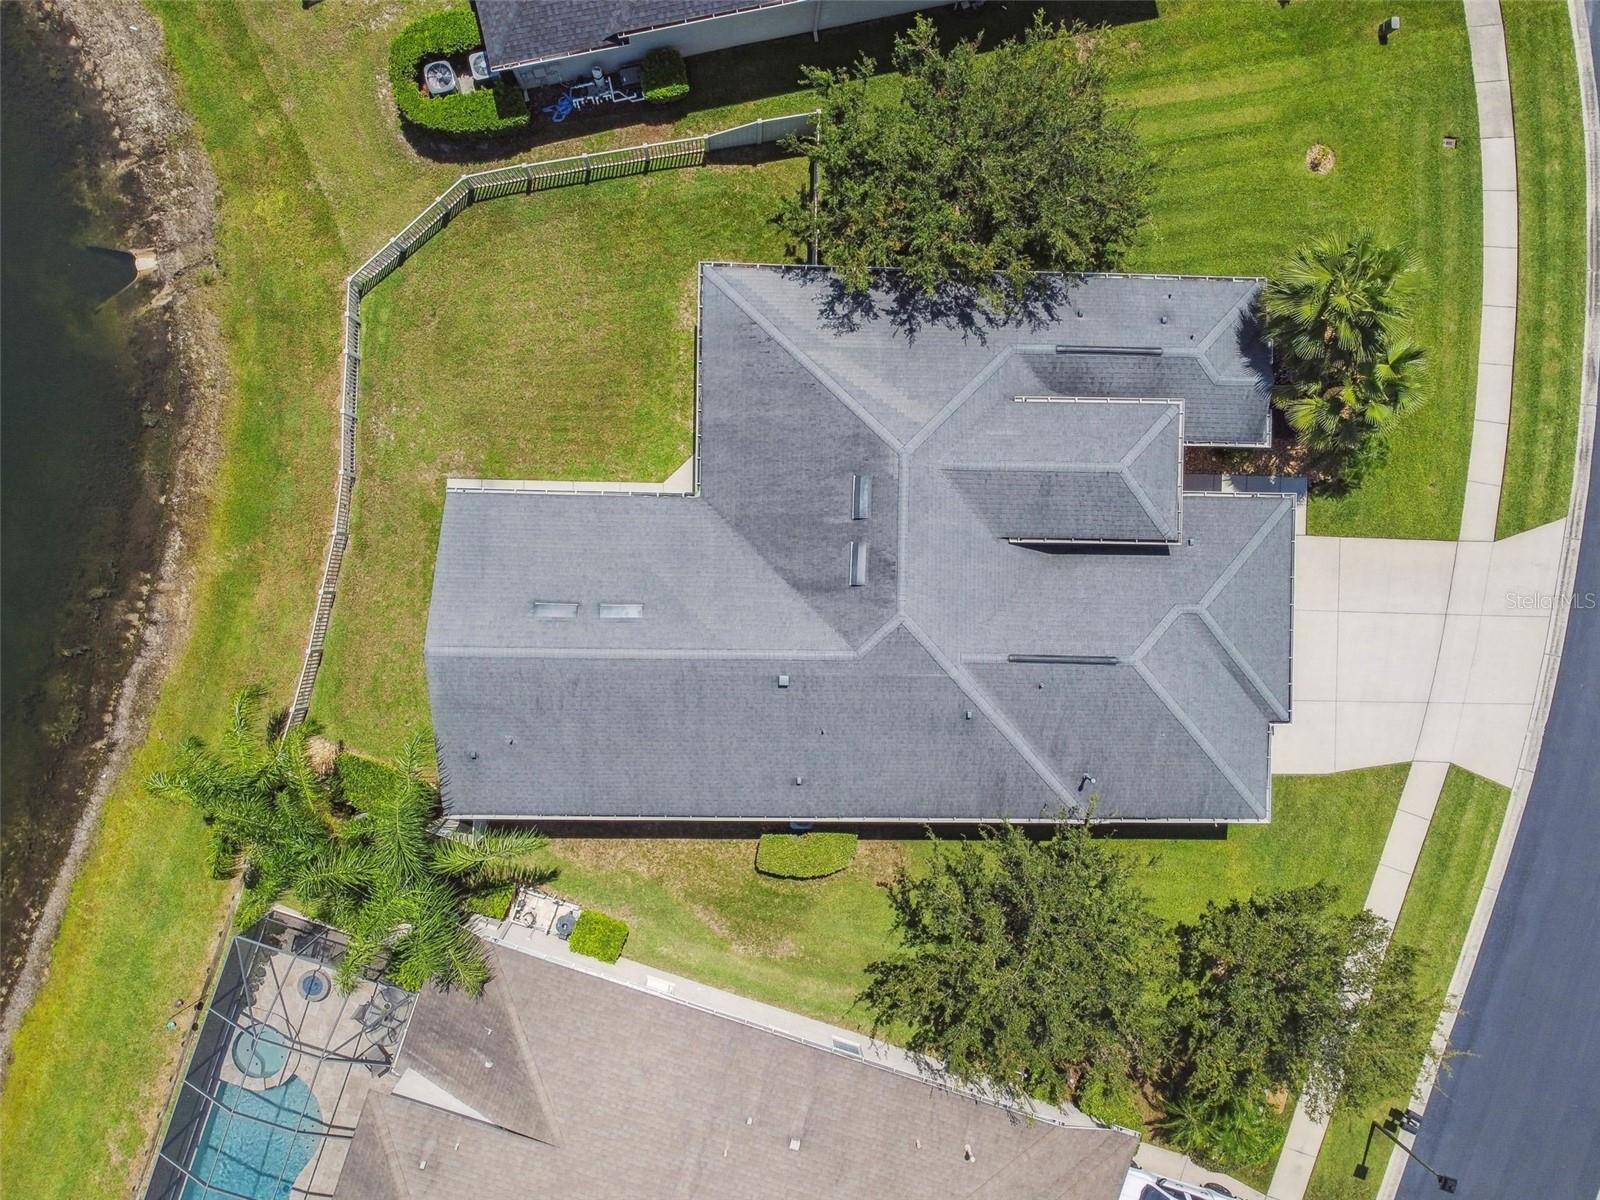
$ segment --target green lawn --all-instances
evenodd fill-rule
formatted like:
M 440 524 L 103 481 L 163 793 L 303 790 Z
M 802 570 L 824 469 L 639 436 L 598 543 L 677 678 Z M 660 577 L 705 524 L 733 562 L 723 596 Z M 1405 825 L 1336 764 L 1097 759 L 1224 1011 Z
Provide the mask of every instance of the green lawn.
M 754 868 L 756 842 L 752 839 L 553 838 L 548 855 L 559 874 L 552 889 L 629 921 L 632 930 L 626 954 L 633 959 L 826 1020 L 864 1028 L 870 1016 L 852 1006 L 867 963 L 890 949 L 888 905 L 879 886 L 900 864 L 916 870 L 929 851 L 923 839 L 862 839 L 852 865 L 835 875 L 815 881 L 787 881 L 758 875 Z M 1116 843 L 1131 859 L 1158 915 L 1168 924 L 1194 918 L 1208 901 L 1243 896 L 1258 888 L 1297 886 L 1328 878 L 1345 886 L 1344 901 L 1352 910 L 1362 905 L 1409 768 L 1400 765 L 1328 776 L 1284 777 L 1274 780 L 1274 819 L 1269 825 L 1232 828 L 1216 839 L 1121 838 Z
M 1518 314 L 1512 406 L 1505 476 L 1496 534 L 1502 538 L 1564 516 L 1569 504 L 1580 395 L 1586 276 L 1586 198 L 1583 135 L 1574 51 L 1566 6 L 1541 0 L 1506 0 L 1502 5 L 1511 78 L 1517 151 L 1519 244 Z
M 1395 941 L 1417 947 L 1425 954 L 1421 979 L 1426 987 L 1443 997 L 1448 987 L 1496 844 L 1509 796 L 1509 789 L 1456 767 L 1451 767 L 1395 929 Z M 1366 1181 L 1355 1179 L 1353 1172 L 1366 1150 L 1370 1121 L 1385 1119 L 1390 1108 L 1406 1106 L 1410 1090 L 1405 1089 L 1358 1115 L 1338 1115 L 1331 1124 L 1307 1192 L 1308 1200 L 1371 1200 L 1377 1193 L 1392 1145 L 1380 1135 L 1373 1136 Z
M 783 241 L 766 220 L 782 193 L 803 183 L 804 163 L 781 159 L 761 166 L 723 166 L 661 173 L 483 205 L 433 241 L 369 295 L 364 306 L 364 375 L 351 541 L 313 704 L 314 716 L 364 751 L 390 753 L 429 719 L 421 653 L 446 476 L 660 481 L 682 464 L 691 452 L 696 264 L 700 258 L 782 260 Z

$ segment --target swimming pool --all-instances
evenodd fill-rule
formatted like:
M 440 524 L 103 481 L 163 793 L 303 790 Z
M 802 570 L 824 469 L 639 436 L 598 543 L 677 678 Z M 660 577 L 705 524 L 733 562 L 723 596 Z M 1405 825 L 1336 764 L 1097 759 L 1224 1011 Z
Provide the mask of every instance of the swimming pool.
M 276 1027 L 265 1023 L 258 1023 L 239 1032 L 234 1039 L 231 1052 L 235 1066 L 248 1078 L 269 1078 L 282 1072 L 287 1062 L 290 1050 L 287 1036 Z
M 216 1093 L 217 1106 L 209 1114 L 190 1168 L 192 1178 L 184 1189 L 182 1200 L 245 1196 L 260 1200 L 287 1200 L 298 1174 L 312 1158 L 323 1129 L 320 1107 L 308 1084 L 296 1075 L 265 1091 L 254 1091 L 226 1082 L 219 1083 Z

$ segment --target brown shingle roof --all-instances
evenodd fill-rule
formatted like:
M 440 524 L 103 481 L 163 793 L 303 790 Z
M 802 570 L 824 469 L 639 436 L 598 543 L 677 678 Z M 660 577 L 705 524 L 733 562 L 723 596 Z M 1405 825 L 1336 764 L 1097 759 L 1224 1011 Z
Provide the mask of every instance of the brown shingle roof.
M 1036 1122 L 1017 1112 L 630 987 L 530 957 L 503 951 L 496 954 L 495 1011 L 509 1013 L 518 1025 L 558 1133 L 552 1145 L 399 1096 L 374 1096 L 365 1106 L 336 1195 L 341 1200 L 523 1200 L 534 1195 L 576 1200 L 679 1197 L 706 1200 L 791 1197 L 874 1200 L 959 1196 L 996 1200 L 1114 1200 L 1131 1160 L 1135 1140 L 1124 1131 Z M 482 1024 L 478 1007 L 459 993 L 428 992 L 420 999 L 400 1066 L 420 1064 L 419 1034 L 433 1040 L 428 1060 L 447 1071 L 449 1054 L 460 1054 L 463 1079 L 482 1049 L 450 1034 Z M 485 1093 L 456 1097 L 487 1116 Z M 515 1070 L 501 1041 L 495 1069 Z

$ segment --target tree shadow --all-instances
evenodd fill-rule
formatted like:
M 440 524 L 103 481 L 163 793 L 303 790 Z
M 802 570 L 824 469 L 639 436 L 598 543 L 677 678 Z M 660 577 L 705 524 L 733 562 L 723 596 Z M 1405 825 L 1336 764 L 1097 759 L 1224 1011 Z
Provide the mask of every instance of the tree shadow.
M 784 272 L 795 279 L 820 280 L 817 315 L 823 327 L 837 334 L 850 334 L 883 320 L 912 342 L 925 327 L 952 330 L 985 344 L 990 331 L 1006 327 L 1040 331 L 1058 324 L 1073 287 L 1081 281 L 1081 276 L 1037 273 L 1019 290 L 1004 280 L 997 281 L 998 302 L 987 299 L 975 286 L 950 282 L 927 292 L 893 270 L 875 270 L 869 289 L 857 292 L 825 267 L 785 267 Z

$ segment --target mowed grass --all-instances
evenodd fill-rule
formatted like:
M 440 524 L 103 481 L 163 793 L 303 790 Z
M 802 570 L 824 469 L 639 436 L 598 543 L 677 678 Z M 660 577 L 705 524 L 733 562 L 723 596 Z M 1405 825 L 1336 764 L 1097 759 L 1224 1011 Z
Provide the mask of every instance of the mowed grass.
M 667 172 L 485 204 L 469 212 L 369 295 L 364 306 L 364 376 L 351 542 L 313 704 L 314 717 L 367 752 L 390 753 L 429 721 L 422 650 L 446 477 L 663 481 L 691 454 L 697 262 L 702 259 L 784 261 L 786 247 L 767 219 L 783 192 L 800 187 L 806 171 L 799 160 L 776 160 L 757 166 L 718 166 Z
M 881 887 L 901 865 L 916 873 L 927 861 L 931 843 L 921 838 L 861 840 L 855 860 L 843 872 L 817 881 L 785 881 L 756 874 L 754 838 L 617 838 L 553 838 L 546 856 L 558 873 L 551 889 L 629 921 L 628 957 L 760 1000 L 861 1029 L 870 1025 L 870 1014 L 854 1005 L 868 963 L 894 950 L 889 907 Z M 1343 903 L 1353 911 L 1363 903 L 1409 768 L 1402 765 L 1325 776 L 1284 777 L 1274 780 L 1274 819 L 1269 825 L 1231 828 L 1222 837 L 1191 840 L 1117 836 L 1112 845 L 1127 857 L 1158 915 L 1167 925 L 1194 919 L 1208 902 L 1241 897 L 1259 889 L 1298 886 L 1326 879 L 1341 885 Z
M 0 1110 L 6 1193 L 42 1199 L 125 1196 L 136 1179 L 180 1049 L 179 1036 L 164 1029 L 175 999 L 194 1000 L 222 928 L 228 889 L 205 875 L 203 830 L 193 813 L 147 796 L 142 782 L 192 732 L 219 733 L 228 698 L 245 681 L 262 680 L 280 705 L 288 701 L 319 568 L 335 447 L 333 396 L 337 378 L 338 283 L 349 257 L 320 194 L 306 185 L 310 169 L 294 129 L 281 115 L 236 12 L 223 6 L 177 4 L 159 9 L 170 47 L 223 188 L 214 301 L 228 345 L 221 460 L 210 486 L 207 518 L 194 532 L 193 614 L 184 648 L 162 691 L 149 736 L 109 796 L 88 862 L 77 880 L 45 985 L 16 1034 Z
M 1413 332 L 1431 354 L 1423 406 L 1397 429 L 1388 463 L 1347 498 L 1314 497 L 1307 516 L 1312 534 L 1452 539 L 1457 536 L 1470 448 L 1479 316 L 1481 217 L 1477 119 L 1462 9 L 1446 4 L 1291 3 L 1162 4 L 1160 19 L 1118 27 L 1111 35 L 1122 56 L 1114 90 L 1137 110 L 1139 129 L 1165 164 L 1149 227 L 1131 257 L 1130 270 L 1267 275 L 1288 250 L 1319 234 L 1368 228 L 1412 247 L 1421 262 Z M 1314 142 L 1328 145 L 1337 157 L 1333 171 L 1319 178 L 1306 169 L 1305 153 Z M 1392 12 L 1402 16 L 1403 33 L 1383 48 L 1375 42 L 1376 25 Z M 1442 146 L 1445 133 L 1462 139 L 1454 151 Z
M 1444 1000 L 1499 834 L 1509 796 L 1509 789 L 1456 767 L 1451 767 L 1395 928 L 1395 942 L 1418 948 L 1424 955 L 1421 977 L 1424 986 Z M 1391 1107 L 1405 1108 L 1410 1094 L 1408 1087 L 1361 1113 L 1339 1115 L 1331 1122 L 1307 1192 L 1308 1200 L 1369 1200 L 1376 1195 L 1390 1155 L 1391 1143 L 1380 1135 L 1373 1136 L 1370 1153 L 1365 1149 L 1372 1120 L 1385 1120 Z M 1356 1179 L 1353 1172 L 1365 1152 L 1369 1170 L 1366 1180 Z
M 1505 0 L 1502 6 L 1511 79 L 1517 154 L 1518 220 L 1518 312 L 1511 416 L 1505 475 L 1496 533 L 1501 538 L 1564 516 L 1569 506 L 1580 397 L 1587 255 L 1585 157 L 1574 49 L 1566 6 L 1544 0 Z

